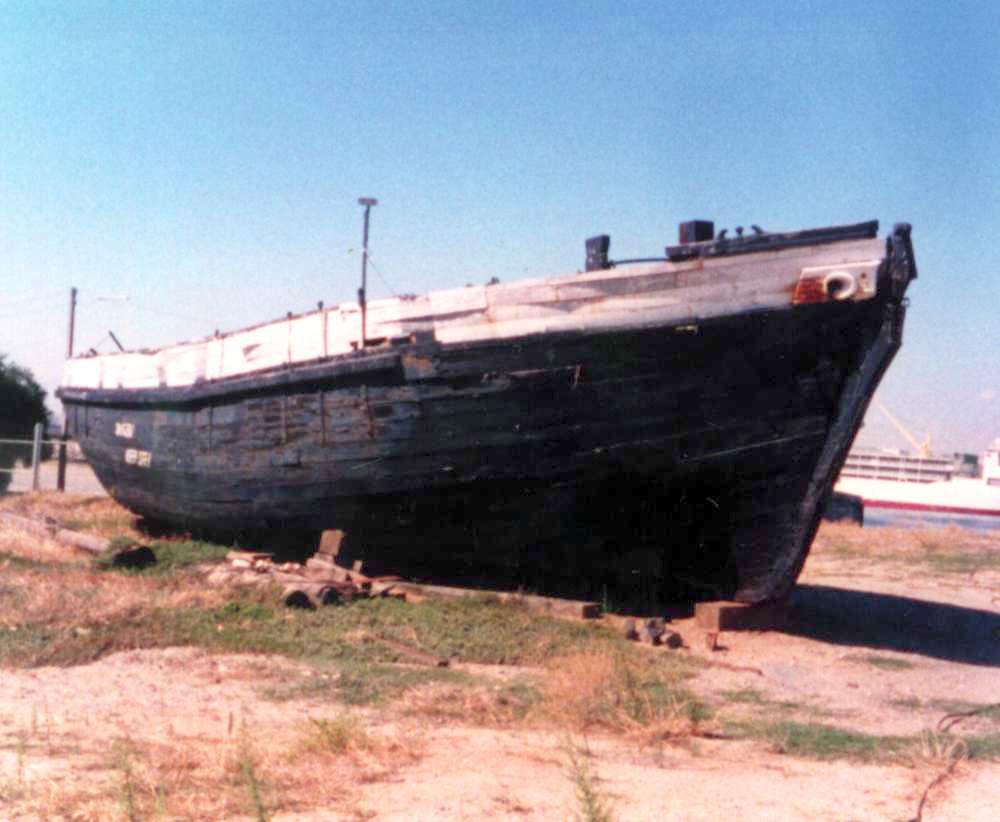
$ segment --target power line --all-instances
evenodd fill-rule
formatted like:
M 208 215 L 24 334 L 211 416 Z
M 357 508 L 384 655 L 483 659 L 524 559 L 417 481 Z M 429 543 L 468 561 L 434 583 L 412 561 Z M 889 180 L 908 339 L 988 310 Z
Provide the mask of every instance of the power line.
M 392 296 L 397 296 L 396 292 L 383 273 L 379 270 L 374 261 L 373 255 L 369 249 L 367 260 L 368 258 L 368 264 L 376 274 L 385 288 L 389 291 Z M 350 248 L 349 247 L 346 251 L 346 255 L 352 255 L 356 249 Z

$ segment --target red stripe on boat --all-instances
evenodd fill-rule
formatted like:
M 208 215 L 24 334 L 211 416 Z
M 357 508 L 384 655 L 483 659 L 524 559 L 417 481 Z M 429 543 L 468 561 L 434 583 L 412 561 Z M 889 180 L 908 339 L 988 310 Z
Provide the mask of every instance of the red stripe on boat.
M 983 509 L 953 506 L 946 506 L 904 502 L 867 499 L 863 499 L 864 505 L 873 507 L 931 512 L 988 516 L 1000 516 L 1000 508 Z

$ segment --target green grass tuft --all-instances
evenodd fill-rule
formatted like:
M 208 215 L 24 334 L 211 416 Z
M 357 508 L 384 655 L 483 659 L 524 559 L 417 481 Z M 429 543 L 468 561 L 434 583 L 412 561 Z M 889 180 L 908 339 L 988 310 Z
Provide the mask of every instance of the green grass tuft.
M 190 540 L 186 541 L 157 541 L 148 546 L 155 553 L 156 563 L 146 568 L 138 569 L 115 568 L 111 563 L 118 552 L 138 547 L 139 543 L 127 537 L 115 537 L 104 552 L 96 560 L 97 565 L 103 569 L 126 573 L 153 576 L 170 576 L 195 566 L 210 563 L 222 562 L 231 549 L 224 545 Z
M 997 733 L 978 735 L 963 737 L 969 749 L 969 758 L 974 759 L 988 761 L 996 761 L 1000 760 L 1000 734 Z
M 777 752 L 811 759 L 828 760 L 841 759 L 862 762 L 875 762 L 884 761 L 903 751 L 913 744 L 915 740 L 903 737 L 870 735 L 827 725 L 786 720 L 777 722 L 765 722 L 761 721 L 732 723 L 727 727 L 728 732 L 739 738 L 752 738 L 764 740 Z
M 873 654 L 856 654 L 843 657 L 847 661 L 864 663 L 882 670 L 892 671 L 913 669 L 917 667 L 914 663 L 904 659 Z

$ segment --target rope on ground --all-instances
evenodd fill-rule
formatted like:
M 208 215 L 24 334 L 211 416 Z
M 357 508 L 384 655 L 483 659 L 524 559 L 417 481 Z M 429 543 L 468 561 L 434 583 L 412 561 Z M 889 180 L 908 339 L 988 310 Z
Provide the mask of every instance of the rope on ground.
M 934 788 L 940 784 L 952 774 L 959 762 L 966 758 L 968 754 L 968 748 L 966 744 L 963 740 L 959 740 L 960 745 L 955 749 L 961 751 L 952 758 L 947 767 L 933 779 L 924 791 L 919 802 L 916 814 L 909 822 L 922 822 L 922 814 L 930 793 Z
M 969 752 L 968 744 L 963 739 L 957 739 L 953 754 L 947 767 L 934 778 L 923 792 L 915 816 L 908 822 L 922 822 L 922 814 L 930 793 L 938 785 L 951 776 L 960 761 L 968 758 Z M 948 714 L 939 720 L 937 727 L 937 732 L 947 734 L 957 725 L 966 719 L 1000 709 L 1000 703 L 995 703 L 970 710 Z

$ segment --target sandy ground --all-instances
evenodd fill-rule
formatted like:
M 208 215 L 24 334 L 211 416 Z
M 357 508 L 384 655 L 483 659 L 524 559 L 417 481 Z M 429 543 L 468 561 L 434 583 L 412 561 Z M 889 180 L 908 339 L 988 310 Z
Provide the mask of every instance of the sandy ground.
M 896 766 L 811 761 L 777 753 L 765 743 L 699 738 L 648 748 L 622 738 L 574 738 L 540 730 L 467 727 L 368 711 L 364 721 L 406 736 L 420 753 L 406 762 L 353 783 L 342 802 L 272 817 L 277 820 L 506 820 L 575 819 L 579 811 L 567 765 L 567 745 L 575 746 L 619 820 L 824 820 L 913 819 L 922 792 L 947 763 L 935 751 Z M 819 552 L 810 560 L 793 600 L 788 623 L 779 630 L 723 633 L 720 650 L 711 652 L 691 621 L 675 623 L 692 652 L 711 662 L 690 685 L 702 695 L 751 689 L 770 700 L 803 706 L 804 718 L 875 734 L 912 734 L 933 729 L 947 702 L 991 703 L 1000 700 L 1000 580 L 994 572 L 923 580 L 905 576 L 898 565 L 876 566 Z M 73 809 L 72 789 L 116 778 L 107 761 L 116 740 L 127 739 L 225 755 L 239 728 L 252 727 L 257 738 L 272 742 L 288 736 L 304 719 L 336 715 L 338 706 L 304 699 L 279 703 L 264 698 L 262 684 L 295 671 L 297 663 L 249 656 L 213 656 L 193 648 L 120 653 L 83 667 L 0 671 L 0 819 L 99 818 Z M 996 820 L 1000 806 L 1000 764 L 963 761 L 930 795 L 923 820 Z M 873 667 L 870 656 L 899 660 L 896 668 Z M 995 728 L 970 720 L 961 730 L 972 734 Z M 32 801 L 18 799 L 16 784 L 31 784 Z

